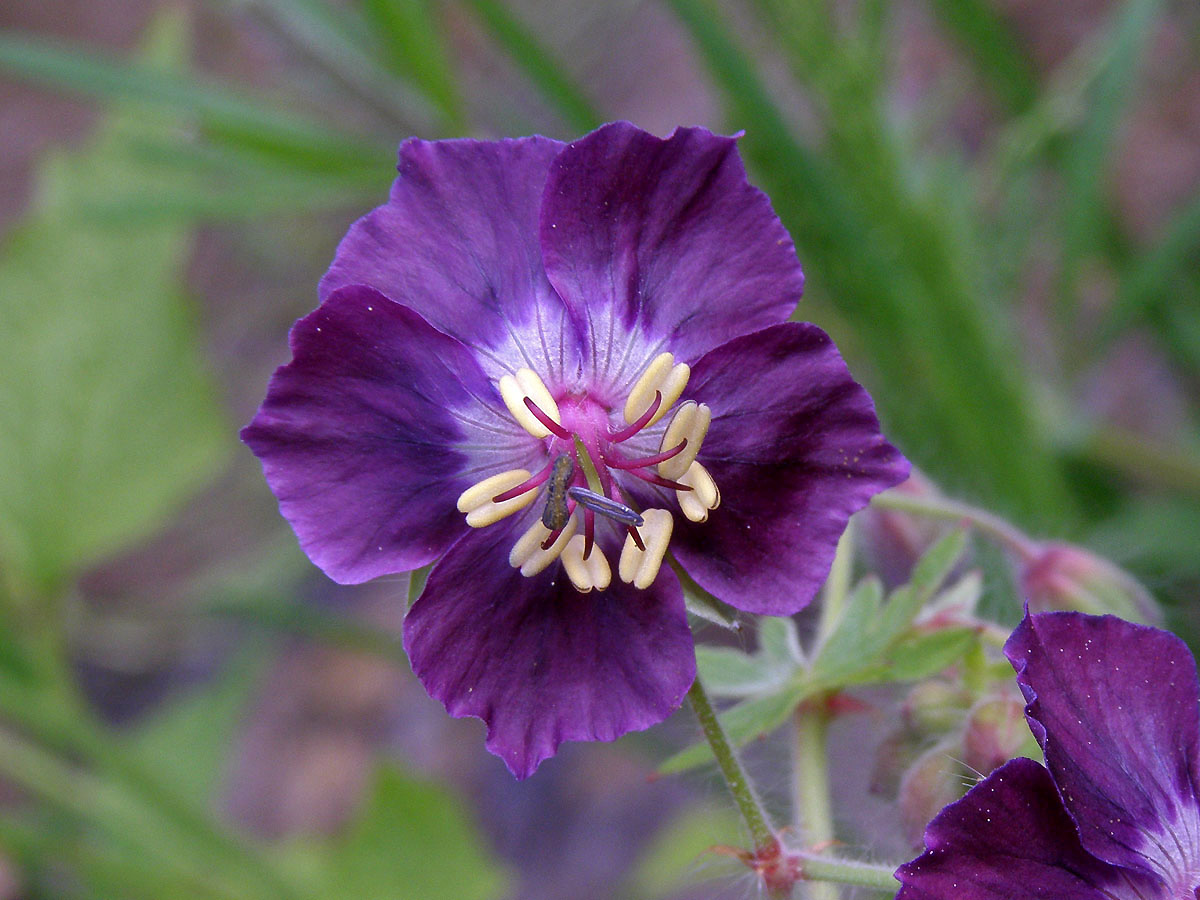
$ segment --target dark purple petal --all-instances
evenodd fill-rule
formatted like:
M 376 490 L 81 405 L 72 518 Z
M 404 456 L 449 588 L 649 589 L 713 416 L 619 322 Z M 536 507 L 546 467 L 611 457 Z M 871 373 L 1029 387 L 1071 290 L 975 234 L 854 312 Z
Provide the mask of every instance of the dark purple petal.
M 625 122 L 609 124 L 568 146 L 553 163 L 542 210 L 541 232 L 546 273 L 587 333 L 597 353 L 590 363 L 594 373 L 615 386 L 633 382 L 652 357 L 666 348 L 688 363 L 727 339 L 781 322 L 793 311 L 803 289 L 803 277 L 791 240 L 762 193 L 748 184 L 733 138 L 717 136 L 701 128 L 681 128 L 662 140 Z M 630 346 L 611 346 L 615 340 Z
M 796 612 L 810 601 L 826 577 L 840 537 L 851 514 L 864 507 L 873 495 L 904 480 L 909 464 L 882 436 L 872 403 L 864 389 L 853 380 L 830 338 L 814 325 L 786 323 L 729 341 L 696 362 L 685 396 L 712 406 L 712 425 L 698 457 L 713 476 L 721 492 L 721 504 L 702 525 L 680 519 L 671 545 L 676 556 L 697 583 L 724 601 L 753 613 L 783 615 Z
M 1004 647 L 1027 701 L 1026 716 L 1045 753 L 1048 767 L 1088 851 L 1109 863 L 1158 874 L 1172 887 L 1172 898 L 1200 883 L 1200 817 L 1197 802 L 1197 758 L 1200 751 L 1200 717 L 1196 665 L 1185 644 L 1171 633 L 1114 618 L 1062 612 L 1027 615 Z
M 538 577 L 526 578 L 508 564 L 506 556 L 521 530 L 516 522 L 473 532 L 454 545 L 435 567 L 423 593 L 406 618 L 403 640 L 414 670 L 430 694 L 444 704 L 452 717 L 478 716 L 488 724 L 487 746 L 519 778 L 527 777 L 566 740 L 611 740 L 662 721 L 679 706 L 695 676 L 694 652 L 678 580 L 665 565 L 650 590 L 640 591 L 617 580 L 615 552 L 607 553 L 615 575 L 610 589 L 580 595 L 555 563 Z M 526 525 L 535 514 L 520 517 Z
M 545 278 L 538 238 L 539 209 L 550 163 L 565 145 L 544 137 L 487 142 L 471 140 L 407 141 L 400 147 L 398 173 L 389 201 L 354 224 L 340 244 L 333 263 L 319 286 L 322 299 L 343 285 L 364 283 L 414 310 L 441 331 L 487 353 L 482 362 L 491 377 L 529 364 L 545 379 L 553 380 L 565 369 L 575 372 L 579 344 L 562 304 Z
M 971 789 L 965 797 L 943 809 L 925 831 L 926 853 L 898 869 L 896 875 L 904 885 L 895 900 L 1131 900 L 1165 897 L 1161 883 L 1101 862 L 1084 851 L 1071 819 L 1064 808 L 1048 772 L 1032 760 L 1019 758 L 1009 762 Z
M 380 575 L 410 570 L 433 561 L 468 529 L 456 507 L 457 494 L 486 475 L 518 466 L 541 446 L 513 423 L 472 354 L 461 343 L 435 330 L 416 313 L 361 285 L 335 291 L 318 309 L 294 325 L 290 338 L 294 360 L 274 373 L 265 402 L 241 436 L 263 463 L 265 477 L 307 555 L 336 582 L 358 583 Z

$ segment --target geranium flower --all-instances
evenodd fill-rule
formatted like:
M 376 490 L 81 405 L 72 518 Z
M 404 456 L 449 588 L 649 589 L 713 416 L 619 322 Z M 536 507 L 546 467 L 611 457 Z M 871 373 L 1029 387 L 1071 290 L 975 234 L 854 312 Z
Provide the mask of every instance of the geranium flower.
M 1200 696 L 1195 663 L 1185 644 L 1171 633 L 1114 618 L 1061 612 L 1027 615 L 1004 647 L 1027 701 L 1026 718 L 1045 755 L 1046 767 L 1023 757 L 1005 764 L 940 813 L 925 830 L 926 853 L 896 871 L 904 885 L 896 900 L 961 900 L 1051 898 L 1058 900 L 1196 900 L 1200 895 Z
M 664 140 L 617 122 L 568 145 L 547 138 L 404 143 L 390 200 L 352 226 L 320 286 L 321 305 L 291 331 L 292 362 L 276 371 L 259 414 L 243 432 L 307 555 L 333 579 L 348 584 L 437 563 L 405 622 L 404 644 L 418 678 L 453 716 L 477 716 L 488 723 L 487 747 L 524 778 L 564 740 L 607 740 L 660 721 L 680 704 L 695 675 L 693 647 L 673 558 L 702 587 L 739 609 L 789 615 L 808 603 L 824 578 L 846 519 L 874 494 L 904 478 L 908 464 L 881 436 L 869 396 L 852 379 L 828 336 L 815 327 L 788 322 L 804 283 L 791 241 L 763 194 L 748 185 L 733 139 L 684 128 Z

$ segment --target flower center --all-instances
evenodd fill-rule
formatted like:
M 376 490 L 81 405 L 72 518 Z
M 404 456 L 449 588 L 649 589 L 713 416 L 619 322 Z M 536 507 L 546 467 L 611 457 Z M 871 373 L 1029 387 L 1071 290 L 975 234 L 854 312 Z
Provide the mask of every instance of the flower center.
M 712 421 L 709 406 L 691 401 L 676 405 L 690 377 L 690 367 L 664 352 L 650 363 L 627 396 L 620 421 L 614 422 L 614 411 L 588 395 L 563 393 L 556 399 L 533 369 L 523 368 L 498 380 L 501 397 L 513 417 L 529 434 L 545 442 L 547 463 L 537 474 L 521 468 L 501 472 L 471 486 L 459 496 L 457 505 L 472 528 L 491 525 L 544 497 L 543 515 L 514 543 L 508 562 L 530 578 L 559 558 L 574 587 L 582 592 L 609 587 L 612 569 L 594 539 L 597 515 L 626 534 L 617 569 L 620 579 L 644 590 L 655 581 L 673 531 L 673 515 L 665 508 L 635 509 L 626 485 L 631 477 L 673 491 L 680 510 L 690 521 L 703 522 L 721 501 L 714 479 L 695 458 Z M 646 454 L 645 437 L 669 413 L 673 414 L 660 439 L 658 452 Z M 630 450 L 641 443 L 641 456 Z

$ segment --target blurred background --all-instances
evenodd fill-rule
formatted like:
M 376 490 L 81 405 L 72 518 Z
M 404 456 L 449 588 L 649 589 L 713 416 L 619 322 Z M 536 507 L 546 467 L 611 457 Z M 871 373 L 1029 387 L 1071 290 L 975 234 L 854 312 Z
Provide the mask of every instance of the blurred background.
M 828 329 L 875 398 L 889 437 L 945 492 L 1003 514 L 1037 537 L 1074 540 L 1120 563 L 1152 588 L 1172 627 L 1197 647 L 1200 625 L 1200 5 L 1158 0 L 734 0 L 5 0 L 0 11 L 0 711 L 0 898 L 740 898 L 755 889 L 732 860 L 703 849 L 742 840 L 726 799 L 706 775 L 653 779 L 656 761 L 695 738 L 687 715 L 613 745 L 569 746 L 522 784 L 483 750 L 481 723 L 450 720 L 412 678 L 397 641 L 408 590 L 404 576 L 350 589 L 334 586 L 301 555 L 237 430 L 254 413 L 273 368 L 287 361 L 287 328 L 316 304 L 315 286 L 348 224 L 387 197 L 397 143 L 406 137 L 578 136 L 606 120 L 626 119 L 663 136 L 682 123 L 741 133 L 742 157 L 793 235 L 809 281 L 799 316 Z M 853 729 L 881 735 L 884 725 L 858 717 L 841 736 L 846 816 L 887 821 L 890 811 L 862 794 L 871 751 Z M 769 790 L 786 790 L 786 767 L 767 743 L 751 752 Z M 899 861 L 906 844 L 873 850 Z

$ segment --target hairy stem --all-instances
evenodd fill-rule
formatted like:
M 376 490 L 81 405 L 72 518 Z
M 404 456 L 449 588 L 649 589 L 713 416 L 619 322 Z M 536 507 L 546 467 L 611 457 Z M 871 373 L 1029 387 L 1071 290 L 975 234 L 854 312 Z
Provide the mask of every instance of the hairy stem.
M 687 693 L 689 700 L 716 759 L 723 777 L 748 828 L 756 849 L 760 851 L 776 845 L 777 839 L 766 813 L 733 747 L 726 736 L 698 676 Z

